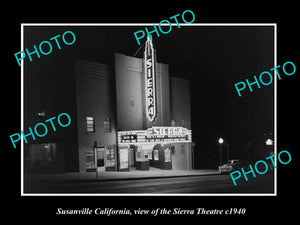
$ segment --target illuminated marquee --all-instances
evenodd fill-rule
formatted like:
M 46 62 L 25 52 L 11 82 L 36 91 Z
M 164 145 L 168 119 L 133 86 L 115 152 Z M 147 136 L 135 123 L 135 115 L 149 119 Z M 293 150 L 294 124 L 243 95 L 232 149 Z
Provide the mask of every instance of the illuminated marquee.
M 163 143 L 181 143 L 192 142 L 192 131 L 182 127 L 153 127 L 146 130 L 126 131 L 122 131 L 118 132 L 118 143 L 121 144 L 127 144 L 131 143 L 140 144 L 147 144 L 152 143 L 150 144 Z
M 148 136 L 180 136 L 184 136 L 188 134 L 188 130 L 186 128 L 180 127 L 154 127 L 147 129 L 146 134 Z
M 144 59 L 145 65 L 144 64 L 145 72 L 145 87 L 146 107 L 146 115 L 149 121 L 152 122 L 155 120 L 157 114 L 156 107 L 156 89 L 155 70 L 155 66 L 154 51 L 152 43 L 152 41 L 148 38 L 146 42 L 144 55 Z

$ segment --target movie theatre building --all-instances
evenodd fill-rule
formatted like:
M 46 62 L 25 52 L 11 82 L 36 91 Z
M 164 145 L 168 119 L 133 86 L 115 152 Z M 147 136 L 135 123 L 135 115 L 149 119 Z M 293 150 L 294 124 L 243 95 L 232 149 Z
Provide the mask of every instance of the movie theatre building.
M 146 41 L 143 59 L 115 53 L 114 58 L 114 68 L 98 63 L 81 60 L 75 60 L 76 100 L 76 109 L 78 140 L 79 171 L 95 171 L 96 165 L 100 171 L 119 171 L 142 170 L 150 170 L 154 167 L 164 170 L 178 169 L 189 170 L 193 168 L 193 155 L 191 125 L 190 98 L 190 84 L 188 80 L 170 76 L 168 65 L 156 62 L 156 54 L 151 40 Z

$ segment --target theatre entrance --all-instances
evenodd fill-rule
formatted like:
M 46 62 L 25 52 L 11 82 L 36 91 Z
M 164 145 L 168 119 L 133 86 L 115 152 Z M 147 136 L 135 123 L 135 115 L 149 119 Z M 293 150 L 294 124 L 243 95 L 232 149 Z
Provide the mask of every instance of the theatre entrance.
M 179 170 L 188 170 L 192 169 L 192 140 L 191 131 L 183 127 L 151 127 L 146 130 L 126 131 L 118 131 L 118 137 L 119 171 L 126 171 L 130 170 L 130 167 L 135 167 L 136 170 L 149 170 L 150 167 L 166 170 L 170 170 L 174 169 Z
M 156 145 L 150 144 L 147 144 L 143 145 L 129 145 L 128 152 L 128 156 L 129 166 L 133 167 L 137 170 L 149 170 L 149 167 L 153 167 L 166 170 L 171 170 L 172 168 L 171 146 L 170 145 L 154 144 Z

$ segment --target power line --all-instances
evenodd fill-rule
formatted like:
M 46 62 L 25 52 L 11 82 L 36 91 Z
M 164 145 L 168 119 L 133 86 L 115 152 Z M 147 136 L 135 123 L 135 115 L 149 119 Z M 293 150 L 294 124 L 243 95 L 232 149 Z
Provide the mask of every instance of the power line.
M 138 52 L 144 44 L 142 44 L 138 49 L 133 56 L 134 58 Z

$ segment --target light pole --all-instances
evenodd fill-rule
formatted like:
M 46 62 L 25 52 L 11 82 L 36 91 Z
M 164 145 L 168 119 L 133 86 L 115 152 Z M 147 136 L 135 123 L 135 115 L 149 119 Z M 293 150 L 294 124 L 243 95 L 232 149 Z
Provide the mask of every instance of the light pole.
M 229 160 L 229 144 L 226 144 L 227 150 L 227 163 Z
M 268 147 L 268 152 L 269 150 L 268 154 L 270 154 L 272 150 L 272 147 L 273 143 L 272 138 L 271 140 L 270 138 L 266 140 L 265 143 Z
M 273 154 L 272 147 L 273 143 L 272 139 L 268 138 L 265 142 L 265 144 L 266 144 L 268 149 L 266 150 L 270 152 L 266 153 L 271 156 Z M 273 167 L 271 166 L 270 165 L 271 171 L 273 171 Z
M 218 143 L 219 141 L 220 147 L 220 167 L 222 164 L 222 145 L 224 141 L 222 138 L 219 138 Z

